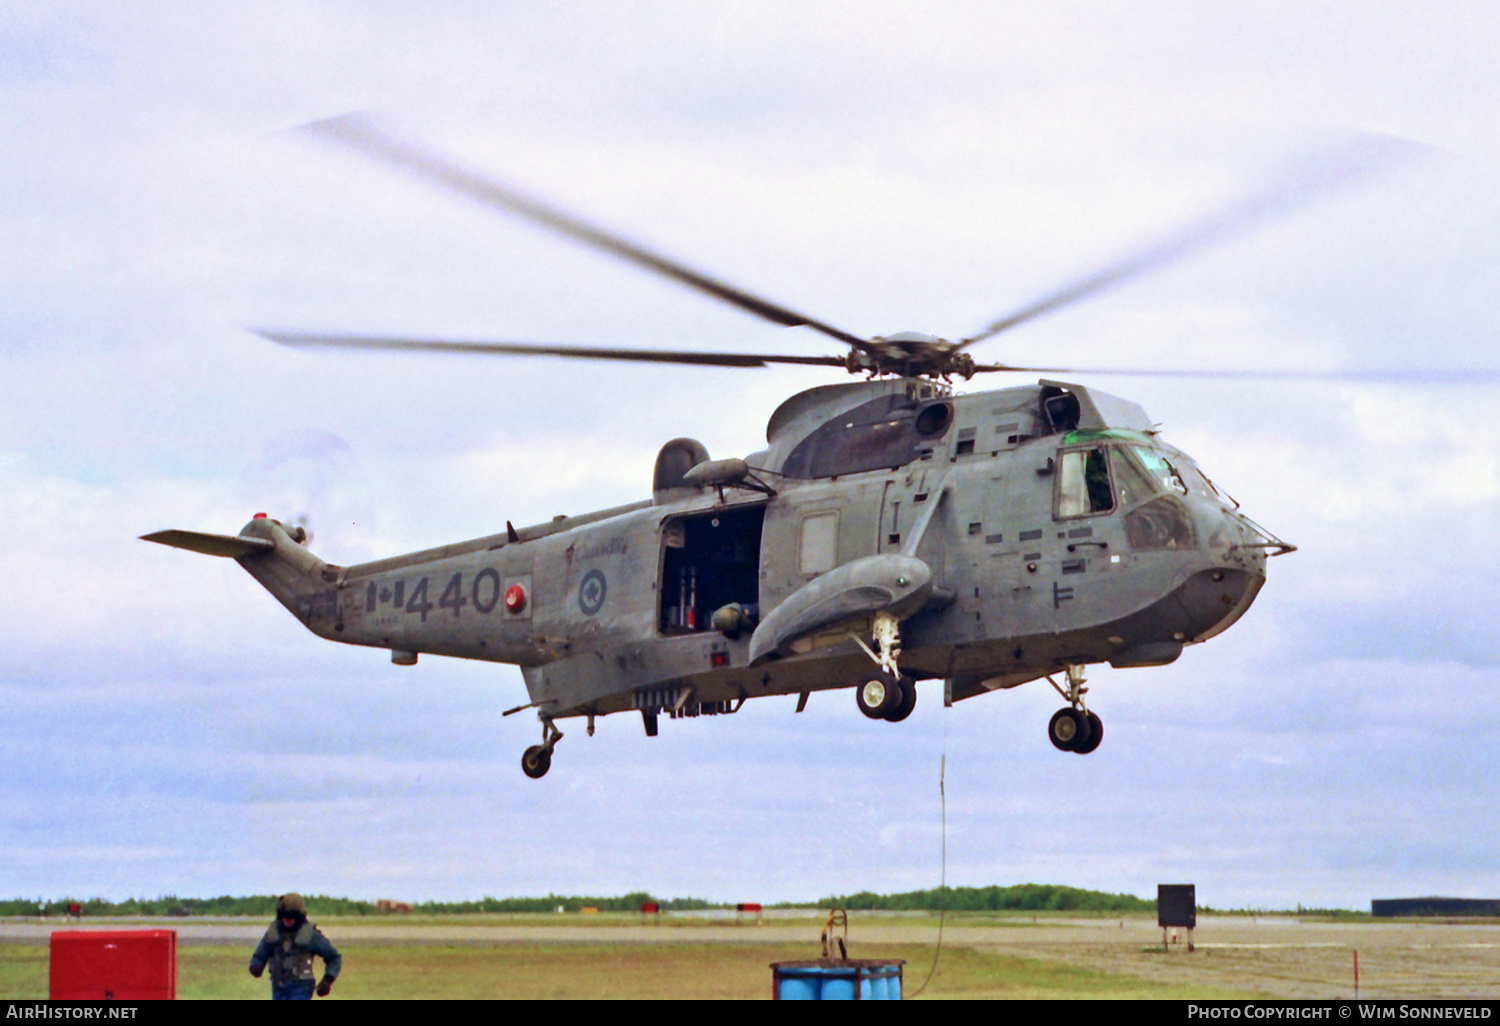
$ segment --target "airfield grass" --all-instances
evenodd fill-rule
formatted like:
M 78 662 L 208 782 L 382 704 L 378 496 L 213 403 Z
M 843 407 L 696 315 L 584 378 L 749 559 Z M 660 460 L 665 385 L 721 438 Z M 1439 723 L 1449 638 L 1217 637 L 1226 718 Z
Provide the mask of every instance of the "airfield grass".
M 729 943 L 596 943 L 590 944 L 506 942 L 491 944 L 340 944 L 346 964 L 332 996 L 344 999 L 763 999 L 771 997 L 771 963 L 807 959 L 807 944 Z M 1018 998 L 1022 999 L 1239 998 L 1250 994 L 1159 982 L 1034 959 L 946 946 L 922 999 Z M 226 944 L 178 947 L 178 999 L 268 999 L 270 984 L 247 974 L 248 950 Z M 40 944 L 4 944 L 0 946 L 0 998 L 24 1000 L 45 999 L 48 987 L 48 947 Z M 861 953 L 863 957 L 905 958 L 905 990 L 909 997 L 924 981 L 933 960 L 931 947 L 895 945 Z

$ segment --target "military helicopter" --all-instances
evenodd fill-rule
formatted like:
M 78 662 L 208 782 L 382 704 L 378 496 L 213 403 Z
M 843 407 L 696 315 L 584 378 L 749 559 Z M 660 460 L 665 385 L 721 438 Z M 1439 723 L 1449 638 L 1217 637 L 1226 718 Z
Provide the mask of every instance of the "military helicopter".
M 260 331 L 286 346 L 472 352 L 734 367 L 780 364 L 841 368 L 863 380 L 810 388 L 784 401 L 768 420 L 766 449 L 740 458 L 714 459 L 695 439 L 671 439 L 658 452 L 650 499 L 430 549 L 352 566 L 330 565 L 308 550 L 306 530 L 258 513 L 234 536 L 172 529 L 145 535 L 145 540 L 235 560 L 318 637 L 390 650 L 395 665 L 413 665 L 422 653 L 516 664 L 530 701 L 504 713 L 535 709 L 543 736 L 520 759 L 527 777 L 546 775 L 566 717 L 585 717 L 590 736 L 600 715 L 637 711 L 647 736 L 657 736 L 660 719 L 733 714 L 750 698 L 797 694 L 800 713 L 812 692 L 853 687 L 857 708 L 869 718 L 899 723 L 915 708 L 918 681 L 941 681 L 944 705 L 1046 678 L 1064 701 L 1046 728 L 1055 748 L 1083 755 L 1098 749 L 1104 724 L 1085 702 L 1086 666 L 1159 667 L 1230 627 L 1246 613 L 1265 583 L 1267 559 L 1296 549 L 1254 522 L 1183 453 L 1165 442 L 1141 406 L 1075 382 L 1046 377 L 1026 385 L 959 395 L 951 381 L 981 373 L 1108 373 L 977 363 L 969 350 L 979 342 L 1211 244 L 1368 171 L 1364 157 L 1321 169 L 1311 185 L 1280 186 L 1241 202 L 957 341 L 911 332 L 864 338 L 737 288 L 383 133 L 363 117 L 341 117 L 305 128 L 783 326 L 807 327 L 844 345 L 841 355 L 734 354 Z

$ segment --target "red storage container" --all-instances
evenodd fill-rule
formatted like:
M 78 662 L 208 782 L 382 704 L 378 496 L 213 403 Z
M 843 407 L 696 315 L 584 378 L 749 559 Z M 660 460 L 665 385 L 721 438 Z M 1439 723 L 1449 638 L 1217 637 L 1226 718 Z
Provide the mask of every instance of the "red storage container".
M 175 1000 L 176 972 L 176 932 L 172 930 L 74 930 L 52 932 L 50 940 L 50 999 L 56 1000 Z

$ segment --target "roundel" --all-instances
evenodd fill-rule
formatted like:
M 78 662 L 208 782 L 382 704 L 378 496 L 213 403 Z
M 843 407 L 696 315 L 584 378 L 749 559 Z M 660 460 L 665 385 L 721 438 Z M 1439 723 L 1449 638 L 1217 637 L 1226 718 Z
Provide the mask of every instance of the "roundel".
M 604 575 L 599 569 L 592 569 L 583 578 L 580 584 L 578 595 L 578 602 L 580 610 L 586 615 L 592 616 L 598 612 L 603 605 L 607 592 L 607 583 Z

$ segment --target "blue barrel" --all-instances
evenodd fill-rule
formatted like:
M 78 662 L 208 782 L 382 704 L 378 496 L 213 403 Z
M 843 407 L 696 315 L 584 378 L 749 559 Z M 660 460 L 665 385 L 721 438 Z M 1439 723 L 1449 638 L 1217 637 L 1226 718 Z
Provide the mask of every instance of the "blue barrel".
M 773 997 L 778 1000 L 901 1000 L 904 960 L 829 960 L 773 963 Z
M 775 975 L 774 982 L 775 991 L 774 996 L 776 1000 L 821 1000 L 821 980 L 815 971 L 789 971 Z

